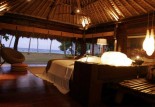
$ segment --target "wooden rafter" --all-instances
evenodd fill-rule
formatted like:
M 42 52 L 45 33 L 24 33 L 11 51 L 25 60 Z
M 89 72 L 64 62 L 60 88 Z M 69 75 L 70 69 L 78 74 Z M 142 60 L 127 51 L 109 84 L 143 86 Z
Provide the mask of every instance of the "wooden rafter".
M 111 4 L 118 15 L 121 16 L 125 17 L 126 16 L 122 13 L 124 12 L 121 12 L 119 8 L 113 0 L 110 0 Z
M 141 6 L 136 2 L 133 0 L 131 0 L 131 4 L 132 3 L 139 8 L 144 12 L 147 13 L 147 11 Z
M 100 23 L 99 17 L 98 16 L 100 15 L 97 14 L 98 8 L 97 11 L 95 6 L 96 5 L 90 5 L 93 12 L 93 14 L 96 18 L 98 23 Z M 96 11 L 94 11 L 95 9 Z
M 100 8 L 100 3 L 98 1 L 95 6 L 96 8 L 97 10 L 98 8 L 98 13 L 103 13 L 98 15 L 100 15 L 101 22 L 105 22 L 105 21 L 104 19 L 105 15 L 101 7 Z M 103 16 L 104 16 L 104 17 L 103 18 Z
M 106 13 L 105 14 L 104 9 L 105 8 L 100 8 L 102 13 L 102 16 L 107 20 L 103 22 L 108 22 L 108 19 Z M 100 0 L 98 3 L 100 7 L 102 7 L 102 4 Z
M 147 6 L 153 10 L 155 10 L 155 7 L 151 6 L 149 3 L 144 0 L 142 2 Z
M 123 3 L 124 1 L 123 5 L 124 3 L 129 6 L 129 10 L 130 9 L 134 10 L 132 11 L 139 15 L 140 13 L 131 5 L 125 0 L 122 0 Z
M 121 8 L 122 7 L 125 12 L 126 10 L 126 13 L 130 15 L 131 16 L 132 16 L 131 12 L 122 4 L 123 3 L 119 1 L 121 0 L 116 0 L 116 1 L 120 6 L 121 4 Z

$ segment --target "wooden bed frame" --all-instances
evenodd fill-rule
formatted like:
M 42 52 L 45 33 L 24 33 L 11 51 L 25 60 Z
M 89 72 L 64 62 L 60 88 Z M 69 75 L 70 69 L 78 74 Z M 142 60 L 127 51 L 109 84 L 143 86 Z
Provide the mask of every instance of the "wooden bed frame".
M 70 92 L 71 96 L 77 100 L 81 103 L 88 106 L 95 106 L 99 104 L 101 104 L 101 94 L 105 83 L 118 82 L 120 82 L 124 80 L 129 79 L 137 78 L 137 75 L 139 75 L 139 77 L 142 77 L 146 75 L 148 68 L 148 66 L 123 66 L 119 67 L 104 65 L 97 64 L 91 63 L 87 63 L 75 61 L 74 68 L 73 77 L 70 83 Z

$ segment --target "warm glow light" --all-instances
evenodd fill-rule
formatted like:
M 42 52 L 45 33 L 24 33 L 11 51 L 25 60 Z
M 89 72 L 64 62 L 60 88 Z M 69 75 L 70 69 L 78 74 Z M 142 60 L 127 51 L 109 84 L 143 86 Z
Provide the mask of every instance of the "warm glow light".
M 8 5 L 6 1 L 2 2 L 0 4 L 0 16 L 4 15 L 5 12 L 9 10 L 9 9 Z
M 8 4 L 7 6 L 7 4 L 4 4 L 0 6 L 0 11 L 2 11 L 6 9 L 7 9 Z
M 140 56 L 136 56 L 136 59 L 140 59 Z
M 149 29 L 147 29 L 146 34 L 146 35 L 145 39 L 143 43 L 143 48 L 146 52 L 148 46 L 147 46 L 149 43 Z
M 155 48 L 154 43 L 155 43 L 154 38 L 154 29 L 151 29 L 151 33 L 149 36 L 149 31 L 147 28 L 147 31 L 145 39 L 143 43 L 143 48 L 146 52 L 148 56 L 151 56 L 153 53 Z
M 76 13 L 80 13 L 80 9 L 76 9 Z
M 101 55 L 101 60 L 102 64 L 110 65 L 117 66 L 130 66 L 132 64 L 132 60 L 129 58 L 123 53 L 119 52 L 110 51 L 108 52 L 104 52 L 102 56 Z
M 100 38 L 101 39 L 97 39 L 97 44 L 100 45 L 107 45 L 107 40 L 106 39 Z
M 85 27 L 85 25 L 86 25 L 84 20 L 82 20 L 82 26 Z
M 83 15 L 81 19 L 81 23 L 84 29 L 85 28 L 86 28 L 86 30 L 91 22 L 89 17 L 84 16 Z

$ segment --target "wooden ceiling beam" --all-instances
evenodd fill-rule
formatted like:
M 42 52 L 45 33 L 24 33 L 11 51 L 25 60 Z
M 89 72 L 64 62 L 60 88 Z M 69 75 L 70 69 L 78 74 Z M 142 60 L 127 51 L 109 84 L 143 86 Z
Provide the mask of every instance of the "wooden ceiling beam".
M 20 31 L 24 32 L 35 33 L 40 34 L 49 35 L 49 39 L 51 34 L 51 36 L 54 35 L 61 37 L 68 37 L 72 38 L 76 36 L 76 38 L 82 38 L 82 34 L 76 34 L 68 32 L 61 31 L 55 30 L 46 29 L 33 27 L 27 26 L 25 26 L 14 24 L 0 23 L 0 29 L 3 30 L 3 29 L 6 30 L 4 29 L 8 30 L 15 31 L 13 32 Z
M 128 37 L 129 36 L 141 36 L 146 34 L 146 27 L 141 27 L 137 28 L 131 28 L 127 30 Z
M 95 33 L 91 34 L 86 34 L 85 38 L 98 38 L 98 37 L 102 38 L 103 37 L 114 36 L 114 31 L 110 31 L 108 32 Z
M 53 36 L 53 35 L 58 37 L 62 37 L 77 38 L 82 38 L 83 34 L 79 34 L 67 32 L 53 30 L 47 29 L 38 28 L 34 27 L 25 26 L 13 24 L 1 23 L 0 24 L 0 29 L 3 30 L 3 29 L 6 30 L 10 30 L 15 32 L 19 31 L 20 32 L 26 32 L 30 34 L 34 34 L 49 35 L 45 38 L 49 38 Z M 85 37 L 86 38 L 92 38 L 92 36 L 93 34 L 93 38 L 101 37 L 114 36 L 114 31 L 110 31 L 108 32 L 103 32 L 90 34 L 86 34 Z M 23 36 L 22 34 L 18 36 Z M 39 37 L 40 36 L 36 37 L 39 38 Z

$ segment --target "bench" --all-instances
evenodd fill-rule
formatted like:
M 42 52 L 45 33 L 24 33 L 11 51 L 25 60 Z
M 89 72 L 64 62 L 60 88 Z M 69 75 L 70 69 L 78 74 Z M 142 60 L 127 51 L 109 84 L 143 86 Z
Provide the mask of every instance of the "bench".
M 119 103 L 121 102 L 125 93 L 129 93 L 133 95 L 137 96 L 141 98 L 147 102 L 153 104 L 154 106 L 155 102 L 155 83 L 153 83 L 149 81 L 145 78 L 139 78 L 135 79 L 125 80 L 121 82 L 118 84 L 119 88 L 118 94 L 117 94 L 116 98 L 116 102 Z

